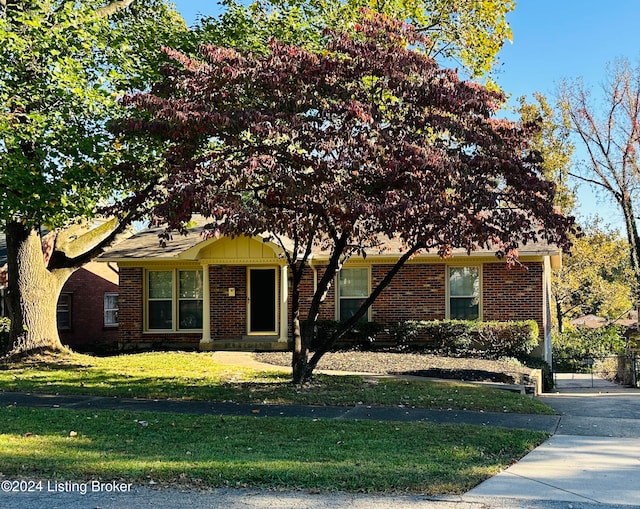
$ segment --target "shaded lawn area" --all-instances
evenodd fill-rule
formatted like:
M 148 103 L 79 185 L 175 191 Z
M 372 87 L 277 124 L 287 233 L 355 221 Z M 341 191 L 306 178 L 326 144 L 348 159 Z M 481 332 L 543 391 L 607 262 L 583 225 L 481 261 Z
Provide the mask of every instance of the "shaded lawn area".
M 462 493 L 508 466 L 547 438 L 545 433 L 463 425 L 322 420 L 314 419 L 199 416 L 129 412 L 81 411 L 57 409 L 29 409 L 8 407 L 0 409 L 0 464 L 5 477 L 20 479 L 66 480 L 86 482 L 94 479 L 190 487 L 256 487 L 276 489 L 312 489 L 355 492 L 402 492 L 434 495 Z
M 155 352 L 108 357 L 95 357 L 73 353 L 37 356 L 18 362 L 0 364 L 0 390 L 49 394 L 69 394 L 167 399 L 177 399 L 258 403 L 333 405 L 404 405 L 418 408 L 479 410 L 497 412 L 552 414 L 553 410 L 539 401 L 520 394 L 457 382 L 410 381 L 356 376 L 317 375 L 312 382 L 301 387 L 291 384 L 289 370 L 276 368 L 268 371 L 258 371 L 249 368 L 216 363 L 211 353 Z

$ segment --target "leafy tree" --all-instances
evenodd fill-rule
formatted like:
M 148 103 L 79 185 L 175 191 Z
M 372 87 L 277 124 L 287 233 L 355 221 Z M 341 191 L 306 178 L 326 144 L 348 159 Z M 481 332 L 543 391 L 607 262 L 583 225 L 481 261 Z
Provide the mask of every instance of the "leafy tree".
M 564 321 L 581 315 L 592 314 L 615 320 L 632 308 L 634 291 L 633 284 L 634 278 L 626 255 L 628 248 L 626 241 L 619 236 L 618 232 L 608 231 L 600 226 L 597 221 L 585 227 L 583 235 L 574 240 L 571 256 L 565 257 L 562 269 L 553 274 L 553 289 L 559 333 L 564 331 Z
M 491 118 L 504 99 L 502 95 L 470 82 L 460 81 L 455 71 L 442 69 L 419 49 L 430 41 L 411 26 L 366 11 L 353 36 L 343 31 L 326 31 L 326 51 L 316 54 L 272 40 L 269 54 L 243 54 L 217 46 L 202 47 L 201 59 L 193 59 L 173 50 L 165 50 L 176 62 L 151 92 L 127 98 L 132 116 L 113 127 L 118 131 L 169 142 L 163 189 L 158 193 L 156 213 L 167 220 L 170 227 L 179 228 L 196 212 L 217 220 L 211 234 L 255 234 L 267 230 L 284 249 L 292 277 L 293 373 L 295 383 L 309 378 L 322 355 L 359 320 L 408 259 L 426 249 L 447 257 L 456 246 L 471 251 L 491 245 L 512 261 L 519 245 L 541 238 L 566 248 L 573 221 L 554 210 L 555 185 L 543 179 L 539 156 L 528 148 L 533 127 Z M 406 251 L 352 317 L 340 325 L 310 357 L 309 346 L 322 302 L 339 269 L 350 256 L 383 249 L 384 237 L 400 239 Z M 300 307 L 300 284 L 309 269 L 311 250 L 319 245 L 329 251 L 329 262 L 319 273 L 316 291 L 308 309 Z
M 557 187 L 554 204 L 567 214 L 574 210 L 576 200 L 575 193 L 568 183 L 572 160 L 572 156 L 575 148 L 570 138 L 571 134 L 571 126 L 566 112 L 560 109 L 559 113 L 550 105 L 546 97 L 539 93 L 534 93 L 535 102 L 529 104 L 524 96 L 520 98 L 518 112 L 523 123 L 540 121 L 540 130 L 532 136 L 532 148 L 538 151 L 541 155 L 543 160 L 541 165 L 546 178 L 556 183 Z
M 474 77 L 484 76 L 494 67 L 497 54 L 506 40 L 511 40 L 512 34 L 505 16 L 517 6 L 515 0 L 346 0 L 347 13 L 341 12 L 342 17 L 357 17 L 360 8 L 368 7 L 380 13 L 412 23 L 419 32 L 428 36 L 423 48 L 429 56 L 459 63 Z
M 150 188 L 156 181 L 154 152 L 161 153 L 160 148 L 130 142 L 124 148 L 103 129 L 117 107 L 116 99 L 120 90 L 144 89 L 150 75 L 158 68 L 159 43 L 181 48 L 188 53 L 195 53 L 197 37 L 219 42 L 222 35 L 235 45 L 264 51 L 268 34 L 295 34 L 299 41 L 317 40 L 327 20 L 342 20 L 350 7 L 334 1 L 254 3 L 247 11 L 231 1 L 221 23 L 212 27 L 204 21 L 195 34 L 187 31 L 183 21 L 163 0 L 85 0 L 76 3 L 59 0 L 32 1 L 0 0 L 0 98 L 4 107 L 0 112 L 0 185 L 4 191 L 0 209 L 0 222 L 9 239 L 9 304 L 14 316 L 10 345 L 19 342 L 24 350 L 45 346 L 60 348 L 55 322 L 55 307 L 60 289 L 73 270 L 91 259 L 137 216 L 143 213 L 142 203 L 126 198 L 118 209 L 130 211 L 88 235 L 86 229 L 59 230 L 97 212 L 96 205 L 106 199 L 128 197 L 128 189 Z M 509 31 L 503 15 L 514 7 L 510 0 L 473 3 L 438 1 L 425 3 L 425 8 L 434 12 L 432 18 L 444 20 L 447 9 L 450 29 L 445 43 L 472 56 L 467 61 L 490 62 L 485 58 L 474 59 L 471 46 L 458 35 L 473 29 L 474 17 L 489 24 L 482 28 L 498 45 L 479 49 L 492 58 Z M 40 254 L 42 225 L 62 234 L 50 237 L 44 258 Z M 147 161 L 146 171 L 136 172 L 126 161 Z M 260 5 L 276 7 L 268 11 Z M 446 25 L 440 22 L 429 28 Z
M 587 159 L 582 172 L 571 174 L 577 178 L 592 185 L 617 204 L 624 219 L 631 268 L 634 275 L 636 291 L 640 290 L 640 240 L 637 223 L 637 203 L 640 180 L 638 150 L 640 139 L 640 67 L 633 68 L 627 60 L 620 60 L 608 70 L 608 78 L 603 88 L 601 103 L 595 103 L 588 88 L 580 80 L 564 84 L 561 93 L 561 102 L 572 123 L 573 128 L 586 149 Z
M 504 42 L 511 39 L 511 31 L 505 16 L 515 8 L 514 0 L 282 0 L 257 1 L 247 5 L 231 0 L 224 0 L 226 8 L 220 18 L 204 17 L 197 30 L 200 40 L 223 46 L 236 48 L 240 51 L 268 52 L 268 40 L 274 38 L 289 45 L 297 45 L 313 50 L 321 50 L 323 43 L 323 29 L 349 29 L 357 22 L 362 8 L 369 8 L 377 12 L 412 23 L 421 32 L 428 36 L 422 50 L 432 57 L 456 63 L 464 68 L 471 76 L 478 77 L 487 75 L 495 65 L 496 57 Z
M 612 325 L 607 325 L 596 329 L 580 328 L 570 328 L 562 334 L 558 334 L 554 339 L 553 352 L 554 363 L 559 372 L 579 372 L 585 369 L 584 361 L 590 358 L 600 359 L 601 363 L 606 357 L 625 354 L 626 342 L 619 327 Z
M 58 0 L 5 0 L 0 5 L 0 219 L 0 227 L 6 232 L 8 261 L 8 302 L 12 318 L 11 343 L 27 350 L 43 347 L 61 348 L 56 326 L 56 305 L 62 285 L 73 271 L 98 253 L 100 248 L 126 226 L 135 214 L 122 215 L 121 221 L 107 222 L 91 234 L 75 227 L 72 231 L 59 230 L 93 215 L 99 203 L 138 184 L 125 174 L 111 171 L 119 156 L 120 144 L 106 128 L 106 121 L 119 109 L 118 96 L 124 92 L 143 88 L 159 65 L 159 42 L 177 45 L 187 32 L 184 22 L 175 11 L 161 0 L 88 0 L 81 2 Z M 59 233 L 44 257 L 41 236 L 42 226 Z

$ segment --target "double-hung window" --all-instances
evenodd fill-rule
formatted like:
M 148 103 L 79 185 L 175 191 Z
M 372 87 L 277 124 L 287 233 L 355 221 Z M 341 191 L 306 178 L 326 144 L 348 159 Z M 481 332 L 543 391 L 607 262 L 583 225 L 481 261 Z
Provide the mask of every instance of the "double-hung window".
M 119 308 L 118 301 L 119 297 L 118 293 L 104 293 L 104 327 L 114 327 L 118 326 L 118 312 Z
M 449 318 L 460 320 L 477 320 L 480 316 L 480 271 L 479 267 L 448 267 L 449 303 Z
M 338 295 L 339 299 L 338 318 L 341 321 L 345 321 L 356 313 L 361 306 L 363 302 L 369 295 L 369 268 L 344 268 L 340 270 L 338 285 Z M 365 314 L 361 321 L 367 321 L 367 315 Z
M 202 328 L 203 304 L 203 281 L 202 270 L 189 270 L 178 269 L 174 270 L 148 270 L 147 275 L 147 329 L 171 331 L 184 330 L 197 330 Z

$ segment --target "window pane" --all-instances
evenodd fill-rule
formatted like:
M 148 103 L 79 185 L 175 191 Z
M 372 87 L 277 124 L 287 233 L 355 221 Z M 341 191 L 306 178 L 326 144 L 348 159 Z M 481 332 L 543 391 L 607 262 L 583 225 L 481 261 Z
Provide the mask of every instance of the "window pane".
M 477 320 L 479 317 L 479 307 L 477 298 L 472 297 L 470 298 L 454 298 L 450 299 L 450 318 L 456 320 Z
M 203 279 L 201 270 L 195 271 L 179 271 L 179 298 L 198 299 L 202 299 Z
M 118 311 L 116 310 L 105 310 L 105 316 L 104 323 L 107 327 L 108 326 L 118 325 Z
M 179 319 L 180 329 L 202 329 L 203 304 L 201 300 L 183 300 L 179 302 Z
M 172 299 L 172 271 L 151 271 L 148 273 L 149 291 L 149 298 L 154 299 Z
M 458 268 L 450 268 L 449 278 L 450 292 L 450 296 L 454 297 L 461 296 L 468 297 L 477 296 L 479 293 L 479 272 L 477 267 L 462 267 Z
M 340 270 L 340 297 L 364 297 L 368 296 L 368 268 L 350 268 Z
M 170 301 L 149 301 L 149 315 L 148 319 L 149 323 L 149 329 L 172 329 L 172 302 Z
M 344 321 L 352 316 L 359 310 L 364 299 L 359 298 L 357 299 L 340 299 L 340 321 Z M 366 314 L 358 321 L 367 322 L 367 316 Z
M 104 299 L 104 306 L 105 310 L 111 310 L 118 309 L 118 294 L 105 294 Z

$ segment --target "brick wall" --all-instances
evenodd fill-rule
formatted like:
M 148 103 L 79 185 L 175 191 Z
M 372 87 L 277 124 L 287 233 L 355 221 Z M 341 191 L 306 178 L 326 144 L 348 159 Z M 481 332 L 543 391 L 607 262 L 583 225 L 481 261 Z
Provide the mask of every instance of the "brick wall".
M 306 319 L 308 310 L 312 301 L 314 290 L 314 272 L 312 268 L 307 267 L 303 275 L 300 285 L 300 304 L 301 320 Z M 332 283 L 322 304 L 320 311 L 319 320 L 335 320 L 335 284 Z M 322 278 L 323 273 L 325 266 L 317 266 L 316 269 L 318 279 Z M 290 323 L 292 318 L 291 298 L 289 302 L 288 314 Z M 291 297 L 291 287 L 288 294 Z M 291 333 L 291 322 L 289 325 Z
M 211 334 L 215 341 L 228 339 L 237 340 L 246 334 L 247 312 L 247 270 L 245 266 L 211 266 L 209 270 L 211 315 L 210 314 Z M 235 288 L 235 296 L 229 297 L 228 288 Z
M 387 288 L 380 295 L 372 307 L 371 320 L 380 323 L 395 323 L 407 320 L 437 320 L 446 318 L 446 264 L 407 264 L 398 273 Z M 488 321 L 493 320 L 536 320 L 543 332 L 543 266 L 541 262 L 524 263 L 524 267 L 508 268 L 505 263 L 484 263 L 482 268 L 483 308 L 483 319 Z M 321 310 L 321 319 L 333 320 L 335 316 L 335 289 L 333 285 Z M 301 308 L 304 313 L 310 302 L 314 282 L 310 271 L 301 285 L 305 295 L 301 298 Z M 371 283 L 373 288 L 382 280 L 391 267 L 390 265 L 374 265 L 371 269 Z
M 436 264 L 408 264 L 401 268 L 395 277 L 374 303 L 372 307 L 372 321 L 383 323 L 395 323 L 408 320 L 429 320 L 444 319 L 446 310 L 445 292 L 445 266 Z M 372 290 L 380 282 L 391 268 L 391 265 L 376 265 L 372 267 L 371 278 Z
M 544 271 L 542 262 L 524 263 L 522 267 L 507 268 L 506 263 L 490 263 L 484 264 L 482 270 L 483 280 L 482 284 L 483 292 L 483 317 L 484 321 L 499 320 L 503 321 L 512 320 L 523 320 L 534 319 L 538 324 L 541 336 L 544 332 L 543 319 L 543 291 Z

